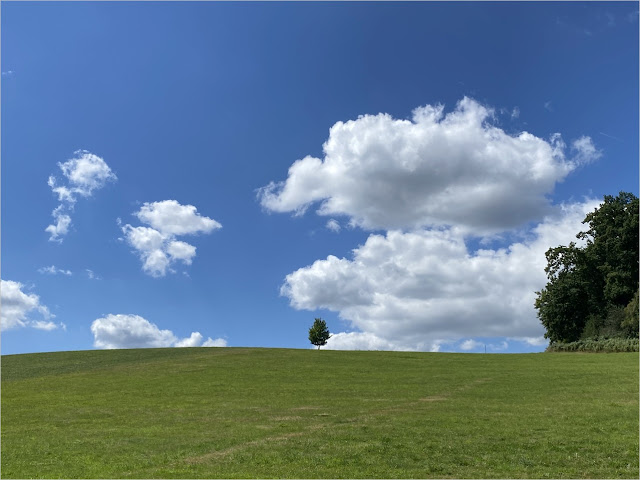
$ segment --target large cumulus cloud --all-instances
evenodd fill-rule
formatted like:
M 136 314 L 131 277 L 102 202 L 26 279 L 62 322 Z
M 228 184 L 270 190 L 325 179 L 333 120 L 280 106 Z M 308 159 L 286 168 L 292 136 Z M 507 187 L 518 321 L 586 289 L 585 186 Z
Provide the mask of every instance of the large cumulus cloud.
M 331 255 L 287 275 L 280 292 L 289 299 L 292 307 L 305 310 L 328 309 L 336 312 L 359 332 L 339 333 L 329 340 L 328 348 L 345 348 L 399 350 L 436 350 L 440 343 L 467 337 L 503 337 L 518 338 L 530 343 L 545 332 L 534 310 L 535 292 L 545 285 L 545 252 L 549 247 L 573 241 L 586 214 L 597 206 L 597 200 L 565 206 L 546 218 L 534 228 L 527 238 L 501 249 L 481 249 L 472 253 L 461 234 L 449 229 L 404 232 L 390 231 L 383 235 L 370 235 L 365 244 L 353 250 L 353 258 L 338 258 Z
M 285 181 L 273 182 L 259 190 L 259 200 L 267 211 L 304 213 L 310 205 L 319 202 L 319 215 L 346 215 L 352 224 L 368 229 L 386 230 L 455 225 L 470 233 L 484 234 L 509 229 L 540 218 L 551 210 L 547 195 L 577 166 L 597 158 L 600 154 L 588 136 L 579 137 L 568 148 L 558 133 L 546 140 L 527 132 L 512 135 L 491 124 L 493 110 L 465 96 L 453 110 L 445 115 L 443 105 L 429 105 L 415 109 L 411 120 L 394 119 L 388 114 L 368 115 L 333 125 L 323 149 L 324 159 L 308 156 L 293 163 Z

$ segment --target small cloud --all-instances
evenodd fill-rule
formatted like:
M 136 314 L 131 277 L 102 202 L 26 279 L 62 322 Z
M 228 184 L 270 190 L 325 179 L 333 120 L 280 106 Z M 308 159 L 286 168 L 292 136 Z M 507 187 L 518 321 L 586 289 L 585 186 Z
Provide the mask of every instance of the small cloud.
M 333 232 L 337 233 L 340 232 L 341 228 L 339 222 L 334 219 L 330 219 L 326 224 L 326 228 Z
M 522 341 L 523 342 L 531 346 L 535 346 L 537 347 L 541 346 L 545 346 L 549 343 L 548 339 L 544 338 L 544 336 L 540 336 L 538 337 L 524 337 L 514 338 L 514 340 Z
M 544 108 L 550 112 L 553 112 L 552 102 L 550 101 L 548 101 L 544 103 Z
M 42 330 L 49 331 L 53 330 L 59 327 L 59 325 L 51 321 L 35 321 L 30 324 L 33 328 Z
M 227 342 L 226 340 L 222 338 L 218 338 L 214 340 L 209 337 L 201 346 L 204 347 L 225 347 L 227 346 Z
M 512 119 L 516 119 L 519 118 L 520 114 L 520 111 L 518 106 L 514 107 L 511 113 L 511 117 Z
M 193 332 L 189 337 L 182 339 L 177 338 L 171 330 L 160 330 L 156 325 L 137 315 L 115 314 L 110 314 L 95 320 L 91 326 L 91 331 L 94 337 L 94 347 L 104 349 L 141 348 L 219 346 L 226 346 L 226 340 L 218 338 L 214 340 L 209 337 L 206 341 L 202 342 L 203 336 L 198 332 Z
M 136 250 L 141 261 L 143 271 L 152 277 L 164 277 L 167 272 L 176 273 L 171 267 L 178 261 L 190 266 L 196 254 L 196 247 L 183 241 L 177 240 L 176 235 L 192 235 L 202 233 L 207 234 L 223 227 L 216 220 L 200 215 L 195 207 L 191 205 L 182 205 L 174 200 L 166 200 L 161 202 L 145 203 L 134 215 L 151 227 L 142 226 L 134 227 L 128 224 L 123 226 L 119 218 L 118 223 L 128 244 Z
M 71 270 L 66 270 L 58 268 L 53 265 L 52 265 L 48 267 L 43 267 L 38 269 L 38 272 L 42 274 L 55 275 L 60 274 L 68 276 L 71 276 L 72 274 Z
M 55 220 L 55 224 L 51 224 L 44 230 L 50 234 L 49 241 L 57 242 L 58 243 L 62 243 L 64 235 L 68 233 L 71 223 L 71 218 L 68 214 L 64 213 L 63 214 L 64 206 L 60 205 L 55 209 L 53 210 L 52 215 Z
M 101 280 L 101 277 L 96 274 L 90 269 L 85 269 L 86 272 L 89 279 L 96 280 Z
M 640 11 L 638 9 L 627 14 L 626 18 L 628 22 L 632 23 L 638 21 Z
M 1 72 L 1 76 L 4 77 L 12 77 L 14 75 L 14 71 L 10 70 L 6 71 Z
M 572 143 L 572 149 L 576 154 L 574 158 L 578 163 L 583 164 L 589 163 L 596 160 L 602 156 L 602 151 L 597 150 L 590 137 L 586 136 L 582 136 L 576 140 Z
M 459 347 L 462 350 L 467 351 L 474 350 L 482 346 L 483 346 L 483 344 L 472 339 L 470 339 L 461 343 Z

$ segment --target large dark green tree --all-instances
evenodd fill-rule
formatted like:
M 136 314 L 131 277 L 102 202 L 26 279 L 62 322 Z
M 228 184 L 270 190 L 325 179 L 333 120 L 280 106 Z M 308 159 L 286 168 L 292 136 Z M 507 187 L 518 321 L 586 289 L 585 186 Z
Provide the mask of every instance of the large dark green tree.
M 309 330 L 309 339 L 311 343 L 319 348 L 325 345 L 331 336 L 325 321 L 320 318 L 315 318 L 314 324 L 312 326 Z
M 634 307 L 630 306 L 638 290 L 638 198 L 631 193 L 621 192 L 617 197 L 605 196 L 603 203 L 585 217 L 583 223 L 588 225 L 588 229 L 577 234 L 577 238 L 584 241 L 584 246 L 578 247 L 573 241 L 569 245 L 551 248 L 546 252 L 548 284 L 537 295 L 535 304 L 539 318 L 546 329 L 545 337 L 553 342 L 558 341 L 570 342 L 587 337 L 622 335 L 632 336 L 634 325 L 637 336 L 637 322 L 629 317 Z

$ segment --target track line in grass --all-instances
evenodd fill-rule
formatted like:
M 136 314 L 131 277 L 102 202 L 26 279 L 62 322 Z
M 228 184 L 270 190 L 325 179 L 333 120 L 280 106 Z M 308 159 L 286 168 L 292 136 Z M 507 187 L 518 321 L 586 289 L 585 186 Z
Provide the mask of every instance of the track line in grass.
M 285 441 L 295 437 L 303 436 L 313 431 L 325 428 L 325 425 L 311 425 L 302 431 L 294 432 L 275 436 L 271 436 L 260 439 L 242 443 L 222 450 L 214 451 L 201 455 L 193 457 L 188 457 L 184 459 L 185 462 L 191 464 L 203 463 L 212 459 L 225 457 L 232 454 L 250 447 Z
M 263 446 L 270 443 L 286 442 L 291 439 L 304 436 L 316 431 L 327 428 L 327 424 L 313 424 L 301 430 L 280 435 L 270 436 L 261 439 L 245 442 L 220 450 L 210 452 L 197 456 L 188 457 L 183 460 L 189 464 L 198 464 L 205 463 L 210 460 L 223 458 L 249 448 Z M 352 428 L 354 423 L 361 426 L 372 420 L 374 416 L 380 416 L 395 412 L 407 411 L 407 407 L 416 407 L 425 402 L 445 401 L 458 393 L 466 391 L 491 380 L 490 378 L 480 378 L 444 394 L 421 398 L 417 401 L 405 402 L 389 408 L 374 411 L 351 418 L 348 422 L 332 424 L 331 428 Z M 271 417 L 274 421 L 297 420 L 303 420 L 298 416 L 286 416 L 282 417 Z M 295 407 L 289 410 L 320 410 L 320 407 Z M 313 416 L 320 417 L 332 417 L 337 416 L 329 413 L 320 413 Z

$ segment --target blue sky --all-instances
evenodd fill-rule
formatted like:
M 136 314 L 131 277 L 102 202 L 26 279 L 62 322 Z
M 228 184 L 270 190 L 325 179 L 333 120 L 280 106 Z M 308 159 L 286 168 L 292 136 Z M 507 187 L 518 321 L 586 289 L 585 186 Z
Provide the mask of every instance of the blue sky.
M 440 351 L 524 352 L 544 350 L 543 331 L 532 307 L 533 291 L 544 286 L 544 250 L 573 239 L 583 218 L 608 194 L 638 190 L 638 2 L 504 3 L 343 3 L 1 2 L 2 223 L 2 354 L 147 346 L 211 345 L 309 348 L 307 334 L 315 316 L 325 318 L 333 335 L 329 347 Z

